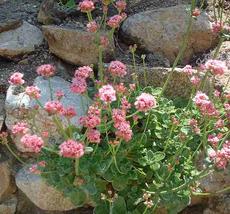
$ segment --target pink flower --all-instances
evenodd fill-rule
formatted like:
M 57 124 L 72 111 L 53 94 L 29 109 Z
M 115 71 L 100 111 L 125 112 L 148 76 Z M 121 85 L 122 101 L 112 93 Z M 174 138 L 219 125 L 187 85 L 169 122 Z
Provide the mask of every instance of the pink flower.
M 227 69 L 226 63 L 222 61 L 218 60 L 208 60 L 205 64 L 206 69 L 210 70 L 211 71 L 213 75 L 223 75 L 224 73 Z
M 50 114 L 61 114 L 63 111 L 63 105 L 58 101 L 49 101 L 45 103 L 44 109 Z
M 93 33 L 97 32 L 97 31 L 99 27 L 97 23 L 95 22 L 97 21 L 92 21 L 88 23 L 87 26 L 87 31 Z
M 123 0 L 119 0 L 116 2 L 116 6 L 117 8 L 120 12 L 126 9 L 127 3 Z
M 64 92 L 61 90 L 57 90 L 55 93 L 55 95 L 59 101 L 64 95 Z
M 38 161 L 38 166 L 43 167 L 47 166 L 46 165 L 46 161 L 40 161 L 39 163 Z
M 53 65 L 49 64 L 46 64 L 39 66 L 37 69 L 38 76 L 39 75 L 46 77 L 49 77 L 53 75 L 54 75 L 55 71 L 55 67 Z
M 209 142 L 213 145 L 211 146 L 217 147 L 218 143 L 220 140 L 218 137 L 218 136 L 211 134 L 212 135 L 208 135 L 208 142 Z
M 112 118 L 114 123 L 114 127 L 116 128 L 118 127 L 120 123 L 125 122 L 126 118 L 126 114 L 125 111 L 124 111 L 120 109 L 113 109 L 112 112 Z
M 101 139 L 100 138 L 100 132 L 98 130 L 94 129 L 89 129 L 87 133 L 87 140 L 88 138 L 89 142 L 94 143 L 100 143 Z
M 151 109 L 156 107 L 156 101 L 154 97 L 150 94 L 146 93 L 142 93 L 141 95 L 136 98 L 136 102 L 134 103 L 137 110 L 145 112 Z
M 119 123 L 117 127 L 116 126 L 117 131 L 115 133 L 117 137 L 122 139 L 126 141 L 127 142 L 131 140 L 132 138 L 133 133 L 130 126 L 129 122 L 125 121 L 120 123 Z
M 31 98 L 35 99 L 39 99 L 41 97 L 41 93 L 40 89 L 36 86 L 27 86 L 25 90 L 25 93 Z
M 41 134 L 42 137 L 44 138 L 48 138 L 49 136 L 49 132 L 47 131 L 43 131 Z
M 84 146 L 81 142 L 72 140 L 68 140 L 64 142 L 59 146 L 60 152 L 59 152 L 61 156 L 68 158 L 79 158 L 83 156 L 84 154 Z
M 21 134 L 19 135 L 23 135 L 25 134 L 29 131 L 28 124 L 24 122 L 20 122 L 16 123 L 15 125 L 13 125 L 12 129 L 12 133 L 16 135 Z
M 200 106 L 204 104 L 205 102 L 206 104 L 208 100 L 209 102 L 209 98 L 206 94 L 199 91 L 198 91 L 196 95 L 193 100 L 197 106 Z
M 100 125 L 101 121 L 101 118 L 99 116 L 91 114 L 88 115 L 80 118 L 80 124 L 84 126 L 84 127 L 91 128 L 91 129 L 96 127 Z
M 88 66 L 81 66 L 83 67 L 79 67 L 75 72 L 75 78 L 80 78 L 85 79 L 89 77 L 90 77 L 90 76 L 93 72 L 92 68 Z
M 79 3 L 79 7 L 82 13 L 83 12 L 87 12 L 85 13 L 90 12 L 95 9 L 94 2 L 90 0 L 83 0 L 83 1 Z
M 70 87 L 72 92 L 74 93 L 81 94 L 85 93 L 87 89 L 87 84 L 85 79 L 84 78 L 76 77 L 72 79 L 74 80 L 73 81 Z
M 97 107 L 99 106 L 92 105 L 90 107 L 89 105 L 88 113 L 89 115 L 93 115 L 100 116 L 101 112 L 101 110 Z
M 220 119 L 219 118 L 215 124 L 215 129 L 222 128 L 224 127 L 224 120 Z
M 193 132 L 197 134 L 200 134 L 200 127 L 199 129 L 197 120 L 193 119 L 191 119 L 190 121 L 189 119 L 189 124 L 191 127 Z
M 104 35 L 100 36 L 100 45 L 104 48 L 106 48 L 109 44 L 109 40 L 107 36 L 102 36 Z
M 77 115 L 75 110 L 74 107 L 66 107 L 68 108 L 64 108 L 62 112 L 62 115 L 69 119 L 70 119 L 76 116 Z
M 37 164 L 33 164 L 29 169 L 30 173 L 38 175 L 42 174 L 41 173 L 41 172 L 38 168 Z
M 123 97 L 121 100 L 121 102 L 122 108 L 121 106 L 122 110 L 128 111 L 126 110 L 129 110 L 131 107 L 131 105 L 126 98 L 127 97 Z
M 224 26 L 222 22 L 217 21 L 217 22 L 212 23 L 212 32 L 214 33 L 218 33 L 222 31 L 223 27 Z
M 112 86 L 108 84 L 109 85 L 106 85 L 99 89 L 99 95 L 100 99 L 106 103 L 110 103 L 114 101 L 116 101 L 116 92 Z
M 108 69 L 109 72 L 114 76 L 123 77 L 127 74 L 127 70 L 126 65 L 119 61 L 112 61 L 109 66 Z
M 122 95 L 125 95 L 123 94 L 127 93 L 127 89 L 124 84 L 125 83 L 120 83 L 116 85 L 115 84 L 115 89 L 117 92 L 118 93 Z
M 136 89 L 136 85 L 134 84 L 129 84 L 130 90 L 133 91 Z
M 226 112 L 229 112 L 230 110 L 230 104 L 229 103 L 225 103 L 224 106 Z
M 199 85 L 200 81 L 201 81 L 199 77 L 197 76 L 192 76 L 190 79 L 191 83 L 195 86 Z
M 220 97 L 220 91 L 216 90 L 214 92 L 214 96 L 216 97 Z
M 25 148 L 29 149 L 29 152 L 38 153 L 39 153 L 44 145 L 44 143 L 42 139 L 43 138 L 41 138 L 36 135 L 33 135 L 28 134 L 24 135 L 21 139 L 21 143 L 25 146 Z
M 107 23 L 109 27 L 110 26 L 112 28 L 118 28 L 120 24 L 123 19 L 124 18 L 120 15 L 115 15 L 113 16 L 109 19 Z
M 200 15 L 201 14 L 201 10 L 200 12 L 199 8 L 195 8 L 192 12 L 192 16 L 196 17 Z
M 196 73 L 196 70 L 191 67 L 193 66 L 189 65 L 187 65 L 183 68 L 183 72 L 187 74 L 189 76 L 191 76 Z
M 10 76 L 9 83 L 13 85 L 20 85 L 24 84 L 25 81 L 22 79 L 24 75 L 25 74 L 23 74 L 19 72 L 16 72 L 14 73 Z

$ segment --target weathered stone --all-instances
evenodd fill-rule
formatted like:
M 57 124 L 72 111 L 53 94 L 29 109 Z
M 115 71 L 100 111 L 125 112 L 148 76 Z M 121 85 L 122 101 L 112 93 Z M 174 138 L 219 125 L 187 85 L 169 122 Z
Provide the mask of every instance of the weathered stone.
M 70 210 L 76 208 L 69 199 L 64 197 L 62 193 L 58 191 L 53 187 L 49 185 L 38 175 L 30 173 L 29 168 L 31 166 L 26 166 L 23 168 L 17 173 L 16 178 L 16 184 L 21 191 L 25 193 L 28 198 L 37 206 L 42 209 L 47 210 L 52 210 L 63 211 Z
M 8 58 L 12 58 L 29 53 L 35 50 L 35 46 L 41 44 L 43 40 L 42 31 L 41 33 L 40 29 L 24 21 L 22 25 L 16 29 L 0 33 L 0 56 Z
M 199 181 L 200 183 L 200 187 L 204 192 L 208 192 L 215 193 L 227 187 L 229 187 L 230 181 L 230 169 L 229 167 L 223 171 L 218 172 L 216 171 L 206 177 L 205 177 Z
M 146 71 L 146 85 L 150 85 L 156 87 L 162 87 L 164 84 L 171 70 L 171 68 L 156 67 L 147 67 L 145 68 L 141 66 L 137 66 L 136 69 L 136 73 L 135 71 L 133 67 L 134 66 L 128 66 L 128 73 L 124 79 L 125 82 L 132 82 L 132 78 L 135 73 L 137 74 L 139 78 L 138 78 L 141 85 L 145 85 L 145 79 L 144 74 Z M 174 72 L 173 73 L 172 78 L 168 85 L 166 89 L 166 95 L 171 98 L 181 97 L 182 98 L 188 98 L 190 95 L 192 86 L 190 81 L 188 77 L 180 68 L 176 68 Z
M 0 203 L 0 213 L 3 214 L 15 214 L 16 210 L 17 202 L 17 198 L 14 196 L 9 199 Z
M 185 34 L 187 26 L 187 22 L 189 18 L 189 14 L 185 5 L 179 5 L 173 7 L 163 8 L 156 10 L 151 10 L 140 13 L 135 14 L 127 18 L 124 22 L 122 26 L 122 31 L 125 41 L 130 41 L 130 43 L 135 43 L 139 45 L 139 47 L 151 52 L 157 52 L 169 59 L 170 63 L 173 63 L 180 49 L 181 42 Z M 211 24 L 209 18 L 207 14 L 203 12 L 197 19 L 193 19 L 192 29 L 188 41 L 188 45 L 183 58 L 182 62 L 186 63 L 190 60 L 193 55 L 207 50 L 214 46 L 217 42 L 217 37 L 212 33 L 211 28 Z
M 230 212 L 230 194 L 225 194 L 227 195 L 222 195 L 218 197 L 214 197 L 209 200 L 209 204 L 207 209 L 204 210 L 203 214 L 229 214 Z
M 21 26 L 22 25 L 22 21 L 20 20 L 16 20 L 16 19 L 14 20 L 9 20 L 2 22 L 0 22 L 0 33 L 6 31 L 12 30 L 17 28 Z
M 40 133 L 48 130 L 51 138 L 57 139 L 61 136 L 58 134 L 56 125 L 54 125 L 52 117 L 50 116 L 42 109 L 39 110 L 35 117 L 31 115 L 33 115 L 33 107 L 38 104 L 29 98 L 24 92 L 15 94 L 15 86 L 10 86 L 8 90 L 5 104 L 6 116 L 6 120 L 5 122 L 8 129 L 11 130 L 13 125 L 18 122 L 23 120 L 27 122 L 32 130 L 36 133 Z M 65 107 L 70 106 L 74 107 L 77 113 L 77 115 L 70 120 L 73 125 L 79 126 L 79 118 L 84 115 L 90 102 L 88 98 L 80 95 L 74 94 L 70 91 L 70 83 L 59 77 L 53 77 L 50 79 L 52 88 L 53 94 L 58 90 L 62 90 L 65 95 L 62 99 L 62 103 Z M 51 99 L 50 96 L 50 92 L 48 80 L 47 80 L 42 77 L 37 77 L 34 82 L 34 84 L 41 89 L 41 97 L 39 100 L 42 105 Z M 28 151 L 21 143 L 18 137 L 12 137 L 19 151 L 24 152 Z M 67 123 L 64 119 L 62 123 Z
M 41 5 L 40 8 L 38 15 L 38 22 L 39 22 L 46 25 L 51 24 L 55 24 L 60 23 L 61 19 L 63 19 L 68 15 L 63 9 L 61 10 L 57 1 L 55 0 L 44 0 Z
M 43 27 L 43 32 L 45 37 L 48 42 L 50 51 L 62 59 L 70 63 L 77 65 L 85 65 L 96 64 L 98 61 L 98 49 L 95 43 L 95 34 L 87 32 L 83 30 L 79 29 L 70 29 L 65 27 L 61 27 L 57 26 L 48 25 Z M 112 44 L 105 50 L 105 56 L 110 57 L 113 53 L 114 44 Z
M 11 194 L 11 193 L 15 191 L 15 187 L 13 183 L 11 181 L 11 172 L 9 167 L 9 163 L 8 160 L 4 159 L 6 158 L 2 156 L 4 155 L 0 153 L 0 201 Z

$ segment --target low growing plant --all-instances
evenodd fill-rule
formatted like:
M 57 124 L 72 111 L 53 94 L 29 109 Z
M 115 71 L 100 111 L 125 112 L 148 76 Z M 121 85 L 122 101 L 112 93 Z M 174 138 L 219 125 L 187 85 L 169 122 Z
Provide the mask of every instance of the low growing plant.
M 95 207 L 94 213 L 99 214 L 111 213 L 118 214 L 124 213 L 135 214 L 157 213 L 157 209 L 164 208 L 170 213 L 177 213 L 190 203 L 192 194 L 201 194 L 198 181 L 216 170 L 222 170 L 227 167 L 230 156 L 229 126 L 230 114 L 229 93 L 211 90 L 208 95 L 203 91 L 208 81 L 218 75 L 222 75 L 227 68 L 225 63 L 215 59 L 207 61 L 199 71 L 188 65 L 183 69 L 190 79 L 193 89 L 189 101 L 182 107 L 178 107 L 175 103 L 164 96 L 165 91 L 176 66 L 186 48 L 188 36 L 191 28 L 193 19 L 200 14 L 193 0 L 191 6 L 187 32 L 184 39 L 181 50 L 174 64 L 171 72 L 163 88 L 157 88 L 139 84 L 138 77 L 134 75 L 135 82 L 127 85 L 121 81 L 127 74 L 127 66 L 119 61 L 113 61 L 106 67 L 103 62 L 103 50 L 113 38 L 113 34 L 125 17 L 122 11 L 125 9 L 126 3 L 122 0 L 117 1 L 115 5 L 118 9 L 118 14 L 107 20 L 107 9 L 111 1 L 103 1 L 104 7 L 104 14 L 99 25 L 93 20 L 91 12 L 94 8 L 94 3 L 89 0 L 85 0 L 79 4 L 81 11 L 87 14 L 89 20 L 88 31 L 95 33 L 99 51 L 98 79 L 96 79 L 92 68 L 88 66 L 79 67 L 76 71 L 71 86 L 71 92 L 92 98 L 92 104 L 88 107 L 87 114 L 80 119 L 81 128 L 75 126 L 69 122 L 77 114 L 73 106 L 63 107 L 62 100 L 63 94 L 60 90 L 54 95 L 50 83 L 50 101 L 43 106 L 40 102 L 40 89 L 35 86 L 28 86 L 24 88 L 26 94 L 37 102 L 36 113 L 42 109 L 52 117 L 62 141 L 50 146 L 46 144 L 50 132 L 33 133 L 25 121 L 15 124 L 12 129 L 13 134 L 21 137 L 21 142 L 30 152 L 39 153 L 39 162 L 30 168 L 32 173 L 40 174 L 47 182 L 69 197 L 76 206 L 80 207 L 88 204 Z M 38 74 L 49 80 L 55 73 L 55 67 L 51 65 L 42 65 L 37 70 Z M 24 85 L 23 74 L 16 72 L 10 78 L 10 83 L 19 87 Z M 89 90 L 86 83 L 90 79 L 94 79 L 94 90 Z M 110 28 L 106 37 L 99 36 L 100 29 L 107 30 L 107 24 Z M 204 164 L 202 168 L 197 167 L 197 160 L 202 160 Z M 1 141 L 9 147 L 6 140 Z M 224 26 L 218 31 L 223 33 Z M 134 55 L 135 47 L 130 50 Z

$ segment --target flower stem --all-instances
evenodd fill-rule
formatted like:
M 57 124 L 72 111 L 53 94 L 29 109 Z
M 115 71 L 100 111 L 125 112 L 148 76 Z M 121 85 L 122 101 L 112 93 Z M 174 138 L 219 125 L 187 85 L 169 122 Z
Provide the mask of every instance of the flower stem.
M 51 85 L 51 81 L 49 77 L 48 80 L 48 84 L 50 92 L 50 99 L 53 100 L 53 90 Z
M 75 160 L 75 173 L 77 177 L 79 174 L 79 160 L 81 159 L 77 158 Z
M 24 164 L 26 163 L 22 160 L 20 160 L 22 159 L 17 156 L 19 155 L 16 155 L 9 145 L 7 143 L 5 144 L 10 153 L 22 164 Z
M 162 96 L 162 95 L 165 91 L 172 77 L 174 71 L 179 61 L 182 57 L 185 51 L 187 46 L 188 40 L 192 26 L 192 22 L 193 18 L 192 16 L 192 12 L 195 6 L 195 0 L 192 0 L 191 4 L 190 13 L 191 13 L 190 16 L 187 28 L 186 33 L 182 42 L 182 46 L 174 62 L 171 70 L 166 81 L 163 86 L 160 96 Z

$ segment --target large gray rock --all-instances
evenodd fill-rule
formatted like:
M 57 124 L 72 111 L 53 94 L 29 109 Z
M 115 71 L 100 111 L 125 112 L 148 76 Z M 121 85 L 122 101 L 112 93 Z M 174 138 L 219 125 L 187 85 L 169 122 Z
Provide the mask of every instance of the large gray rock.
M 17 19 L 14 19 L 10 20 L 4 20 L 1 22 L 0 23 L 0 33 L 6 31 L 7 31 L 18 28 L 19 27 L 22 25 L 22 21 Z
M 38 207 L 44 210 L 66 211 L 69 210 L 76 208 L 69 199 L 64 197 L 62 193 L 58 191 L 53 187 L 49 185 L 42 179 L 40 175 L 38 175 L 30 173 L 29 168 L 31 166 L 26 166 L 23 168 L 17 173 L 16 178 L 16 184 L 21 191 L 26 194 L 27 197 Z
M 1 204 L 0 202 L 0 213 L 3 214 L 15 214 L 16 212 L 17 202 L 17 198 L 14 196 L 12 197 L 11 198 L 6 200 L 7 201 L 3 201 Z
M 63 27 L 48 25 L 43 27 L 43 32 L 45 37 L 48 42 L 50 51 L 62 59 L 70 63 L 77 65 L 83 65 L 98 64 L 98 49 L 95 43 L 95 34 L 87 32 L 81 29 L 74 29 Z M 105 55 L 108 57 L 113 54 L 114 44 L 112 44 L 105 50 Z
M 163 8 L 156 10 L 151 10 L 140 13 L 135 14 L 127 18 L 124 22 L 122 26 L 122 31 L 125 41 L 130 41 L 130 43 L 134 43 L 139 44 L 140 48 L 143 48 L 151 52 L 157 52 L 165 56 L 172 64 L 175 59 L 180 49 L 180 46 L 186 31 L 187 24 L 189 17 L 189 13 L 187 10 L 187 6 L 183 5 L 179 5 L 173 7 Z M 206 51 L 215 45 L 217 41 L 216 35 L 213 34 L 211 30 L 211 23 L 207 14 L 203 12 L 197 19 L 193 19 L 193 23 L 192 28 L 189 39 L 187 48 L 184 55 L 183 63 L 187 63 L 191 58 L 195 54 Z
M 57 131 L 56 124 L 55 126 L 53 122 L 52 117 L 47 114 L 43 109 L 40 109 L 36 115 L 33 120 L 33 107 L 38 104 L 29 98 L 24 92 L 14 94 L 16 89 L 14 86 L 10 86 L 7 92 L 6 100 L 5 102 L 6 118 L 5 122 L 8 129 L 11 130 L 13 125 L 18 122 L 23 120 L 27 122 L 30 126 L 31 130 L 38 134 L 44 131 L 49 131 L 50 137 L 56 139 L 61 138 Z M 58 90 L 62 90 L 65 95 L 61 101 L 65 107 L 70 106 L 74 107 L 78 115 L 71 119 L 71 123 L 79 127 L 79 118 L 85 114 L 87 110 L 88 106 L 90 102 L 88 98 L 84 96 L 73 94 L 70 90 L 70 83 L 59 77 L 51 77 L 51 84 L 53 93 Z M 50 91 L 48 81 L 42 77 L 37 77 L 33 84 L 40 88 L 41 92 L 41 97 L 39 100 L 43 106 L 50 98 Z M 19 138 L 13 136 L 13 139 L 16 145 L 18 150 L 22 152 L 29 152 L 21 143 Z M 62 123 L 66 124 L 65 119 Z
M 22 25 L 19 27 L 15 29 L 7 31 L 0 33 L 0 56 L 8 58 L 12 58 L 25 54 L 29 53 L 35 50 L 35 46 L 39 45 L 42 43 L 43 39 L 42 33 L 39 28 L 28 23 L 28 22 L 24 21 Z

